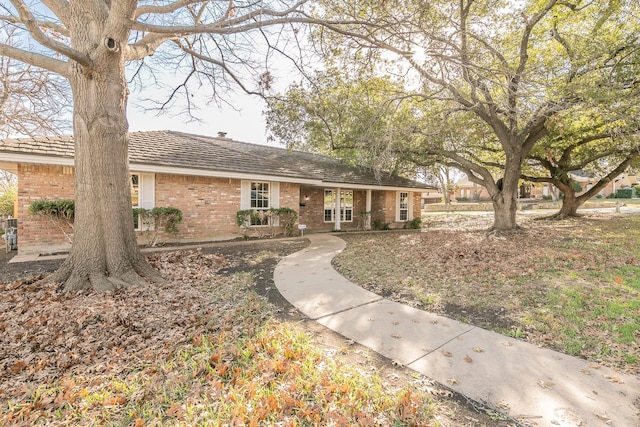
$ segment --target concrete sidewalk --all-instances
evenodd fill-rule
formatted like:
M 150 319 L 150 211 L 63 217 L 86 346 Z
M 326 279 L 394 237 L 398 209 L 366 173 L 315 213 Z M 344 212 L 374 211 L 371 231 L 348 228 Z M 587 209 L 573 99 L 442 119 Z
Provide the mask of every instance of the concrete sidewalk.
M 277 265 L 274 275 L 275 283 L 281 294 L 305 315 L 344 336 L 370 348 L 374 351 L 441 383 L 466 396 L 521 421 L 525 425 L 542 426 L 610 426 L 627 427 L 640 426 L 640 378 L 619 373 L 602 366 L 536 346 L 450 319 L 387 300 L 352 283 L 335 271 L 331 265 L 331 259 L 345 248 L 345 241 L 331 234 L 310 234 L 310 247 L 287 257 Z

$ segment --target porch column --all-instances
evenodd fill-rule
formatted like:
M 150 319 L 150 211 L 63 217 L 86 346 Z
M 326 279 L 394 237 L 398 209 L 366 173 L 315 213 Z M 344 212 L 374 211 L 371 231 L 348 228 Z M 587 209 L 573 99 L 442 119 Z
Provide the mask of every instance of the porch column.
M 365 230 L 371 230 L 372 202 L 372 190 L 367 188 L 366 193 L 365 224 L 364 223 Z
M 335 221 L 334 230 L 341 230 L 341 188 L 336 188 L 335 213 Z

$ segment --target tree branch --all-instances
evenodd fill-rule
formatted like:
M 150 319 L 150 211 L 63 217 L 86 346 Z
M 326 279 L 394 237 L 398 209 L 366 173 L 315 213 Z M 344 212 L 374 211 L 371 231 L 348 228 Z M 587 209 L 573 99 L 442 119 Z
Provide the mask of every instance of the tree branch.
M 57 73 L 65 77 L 69 77 L 70 71 L 70 67 L 68 62 L 63 61 L 44 55 L 33 52 L 20 49 L 14 47 L 0 42 L 0 54 L 32 65 L 41 68 Z
M 10 0 L 18 12 L 19 16 L 29 32 L 36 41 L 42 45 L 59 53 L 67 57 L 85 67 L 90 67 L 93 65 L 91 60 L 89 57 L 66 45 L 50 38 L 45 35 L 40 28 L 37 21 L 27 5 L 21 0 Z
M 70 6 L 68 0 L 42 0 L 42 3 L 50 9 L 60 20 L 67 28 L 69 26 L 70 12 Z

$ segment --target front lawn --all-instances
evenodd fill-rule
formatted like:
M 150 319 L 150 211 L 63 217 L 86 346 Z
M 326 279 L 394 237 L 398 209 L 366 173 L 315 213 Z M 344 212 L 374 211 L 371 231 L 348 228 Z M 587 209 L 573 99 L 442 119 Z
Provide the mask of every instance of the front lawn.
M 505 238 L 487 235 L 485 231 L 493 218 L 489 215 L 428 215 L 423 233 L 407 232 L 388 232 L 365 234 L 340 234 L 349 245 L 334 261 L 336 268 L 345 275 L 368 289 L 392 299 L 573 355 L 583 357 L 631 373 L 640 373 L 640 216 L 615 214 L 591 216 L 563 221 L 534 221 L 532 215 L 522 215 L 519 219 L 525 230 Z
M 28 279 L 0 284 L 0 425 L 163 426 L 282 426 L 327 425 L 394 426 L 424 425 L 501 426 L 513 425 L 504 416 L 467 401 L 423 377 L 394 365 L 335 335 L 285 309 L 272 304 L 258 290 L 271 297 L 273 270 L 279 258 L 306 246 L 306 242 L 299 240 L 287 244 L 270 241 L 218 252 L 181 251 L 152 255 L 151 260 L 168 280 L 168 284 L 140 286 L 102 296 L 87 291 L 64 295 L 55 284 L 44 284 Z

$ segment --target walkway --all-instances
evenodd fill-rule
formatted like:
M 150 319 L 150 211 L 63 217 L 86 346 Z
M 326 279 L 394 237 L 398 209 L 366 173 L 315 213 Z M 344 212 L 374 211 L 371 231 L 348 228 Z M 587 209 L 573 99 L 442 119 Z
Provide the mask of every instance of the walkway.
M 640 426 L 640 378 L 621 374 L 607 368 L 450 319 L 387 300 L 352 283 L 335 271 L 331 265 L 331 259 L 345 248 L 345 241 L 331 234 L 311 234 L 309 247 L 282 260 L 276 268 L 274 275 L 275 284 L 282 295 L 307 317 L 395 361 L 441 383 L 466 396 L 532 426 L 614 426 L 623 427 Z

